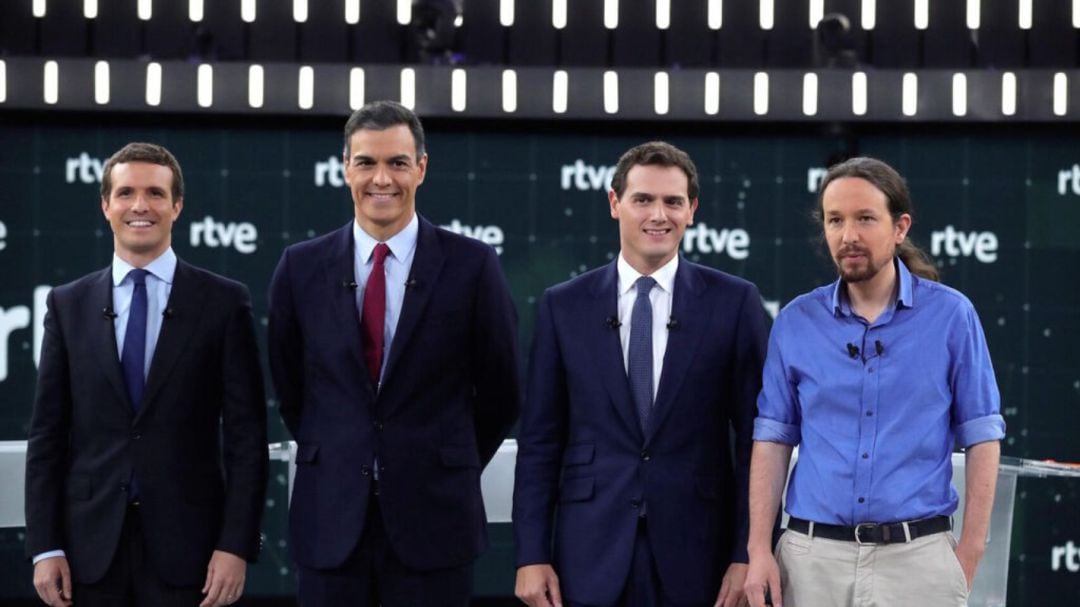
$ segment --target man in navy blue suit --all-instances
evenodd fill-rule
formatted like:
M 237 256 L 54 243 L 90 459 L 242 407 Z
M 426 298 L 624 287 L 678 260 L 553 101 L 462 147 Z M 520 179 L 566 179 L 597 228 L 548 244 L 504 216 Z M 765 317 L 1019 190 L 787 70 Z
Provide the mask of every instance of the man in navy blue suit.
M 530 606 L 569 605 L 655 607 L 670 605 L 738 605 L 743 601 L 742 586 L 746 570 L 748 472 L 755 398 L 760 388 L 766 338 L 764 312 L 757 289 L 752 283 L 681 259 L 677 252 L 698 205 L 699 187 L 696 168 L 686 153 L 666 143 L 651 141 L 623 154 L 614 172 L 609 200 L 611 216 L 618 221 L 621 251 L 616 261 L 547 290 L 540 303 L 519 440 L 513 513 L 518 571 L 516 594 Z
M 466 606 L 471 593 L 473 561 L 487 544 L 479 476 L 518 416 L 519 398 L 515 312 L 493 248 L 434 226 L 415 212 L 415 192 L 423 181 L 428 163 L 422 126 L 413 112 L 394 102 L 372 102 L 354 113 L 345 126 L 344 166 L 356 217 L 332 233 L 286 248 L 274 274 L 270 290 L 269 344 L 271 369 L 283 420 L 298 444 L 296 474 L 290 509 L 290 546 L 299 567 L 300 605 Z

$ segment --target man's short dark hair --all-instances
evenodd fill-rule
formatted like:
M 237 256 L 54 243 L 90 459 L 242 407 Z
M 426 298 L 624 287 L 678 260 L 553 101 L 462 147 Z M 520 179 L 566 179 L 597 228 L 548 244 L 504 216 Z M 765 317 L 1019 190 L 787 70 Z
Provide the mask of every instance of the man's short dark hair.
M 184 192 L 184 185 L 182 172 L 179 164 L 174 155 L 162 146 L 156 144 L 140 142 L 133 142 L 127 144 L 108 159 L 103 167 L 101 185 L 101 196 L 107 200 L 111 193 L 112 184 L 111 179 L 111 171 L 115 165 L 124 163 L 141 162 L 164 166 L 170 169 L 173 175 L 171 191 L 174 204 L 183 198 Z
M 695 165 L 688 154 L 680 149 L 668 143 L 661 141 L 652 141 L 633 147 L 621 156 L 612 177 L 611 186 L 617 197 L 621 198 L 625 190 L 627 175 L 634 166 L 643 165 L 654 165 L 666 167 L 674 166 L 679 168 L 686 174 L 688 182 L 687 194 L 690 201 L 697 199 L 700 193 L 700 188 L 697 169 Z
M 406 125 L 411 132 L 415 143 L 417 160 L 425 154 L 425 139 L 423 127 L 417 115 L 411 110 L 397 102 L 386 100 L 369 102 L 353 113 L 348 120 L 344 128 L 344 153 L 347 157 L 350 152 L 350 141 L 353 134 L 360 130 L 372 130 L 381 131 L 399 125 Z

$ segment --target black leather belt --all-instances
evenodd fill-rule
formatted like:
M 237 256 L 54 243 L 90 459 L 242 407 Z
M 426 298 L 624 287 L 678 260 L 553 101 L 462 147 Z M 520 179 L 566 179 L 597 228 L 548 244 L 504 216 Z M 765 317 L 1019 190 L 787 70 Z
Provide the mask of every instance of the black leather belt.
M 871 523 L 862 523 L 853 527 L 815 523 L 794 517 L 789 518 L 788 529 L 802 534 L 834 540 L 853 541 L 859 544 L 881 544 L 904 543 L 922 537 L 951 530 L 951 519 L 946 516 L 937 516 L 921 520 L 883 524 Z

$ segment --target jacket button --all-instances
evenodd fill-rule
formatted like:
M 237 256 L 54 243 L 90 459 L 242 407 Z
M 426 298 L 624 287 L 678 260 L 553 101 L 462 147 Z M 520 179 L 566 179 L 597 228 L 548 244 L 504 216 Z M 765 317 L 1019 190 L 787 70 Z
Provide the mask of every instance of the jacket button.
M 630 500 L 630 506 L 635 509 L 642 507 L 641 506 L 641 500 L 636 498 Z
M 383 426 L 384 427 L 382 422 L 376 421 L 374 424 L 375 430 L 379 431 L 383 430 Z
M 644 461 L 648 461 L 651 459 L 651 455 L 648 450 L 643 450 L 640 455 L 642 460 Z
M 364 477 L 369 475 L 371 471 L 371 467 L 370 466 L 365 464 L 361 466 L 361 473 Z

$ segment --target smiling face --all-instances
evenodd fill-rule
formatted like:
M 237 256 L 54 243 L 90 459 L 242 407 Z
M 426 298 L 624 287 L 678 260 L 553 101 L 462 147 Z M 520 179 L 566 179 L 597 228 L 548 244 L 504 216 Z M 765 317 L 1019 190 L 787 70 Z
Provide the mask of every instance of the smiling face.
M 841 177 L 829 183 L 822 195 L 822 209 L 825 235 L 831 255 L 843 280 L 848 283 L 855 283 L 869 281 L 880 275 L 883 268 L 890 268 L 897 247 L 905 238 L 911 223 L 911 215 L 904 213 L 896 220 L 889 214 L 886 195 L 868 181 L 857 177 Z
M 385 241 L 402 230 L 415 214 L 415 194 L 425 175 L 428 155 L 416 156 L 416 145 L 408 125 L 400 124 L 381 130 L 361 129 L 352 134 L 349 141 L 349 150 L 344 160 L 346 166 L 345 175 L 351 191 L 357 223 L 364 231 L 378 240 Z
M 107 197 L 101 198 L 102 211 L 114 234 L 114 250 L 119 257 L 136 267 L 143 267 L 166 251 L 171 244 L 171 228 L 181 212 L 183 204 L 182 199 L 173 200 L 172 188 L 173 174 L 171 169 L 165 166 L 146 162 L 116 163 L 111 170 L 111 188 Z
M 691 224 L 699 201 L 688 197 L 688 178 L 686 173 L 677 166 L 647 165 L 634 165 L 627 174 L 626 185 L 621 198 L 613 191 L 609 191 L 609 201 L 611 216 L 619 221 L 620 244 L 623 257 L 634 269 L 643 274 L 650 274 L 664 265 L 676 255 L 687 226 Z

